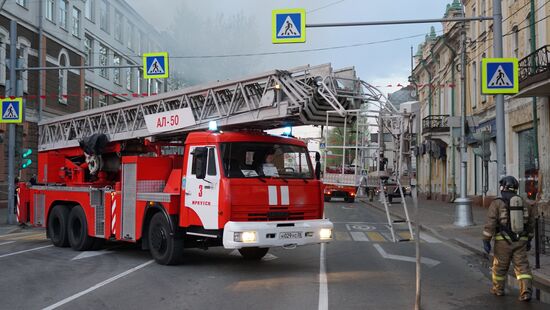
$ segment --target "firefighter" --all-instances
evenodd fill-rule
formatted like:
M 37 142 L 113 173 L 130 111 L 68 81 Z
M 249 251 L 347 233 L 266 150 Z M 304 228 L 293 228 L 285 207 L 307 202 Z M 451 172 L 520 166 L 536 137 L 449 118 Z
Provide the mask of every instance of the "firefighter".
M 484 250 L 489 254 L 491 247 L 491 239 L 495 237 L 494 248 L 494 254 L 492 270 L 492 285 L 491 292 L 498 296 L 504 296 L 505 283 L 510 263 L 513 261 L 515 273 L 519 283 L 520 289 L 519 301 L 530 301 L 532 293 L 532 276 L 527 255 L 527 253 L 531 248 L 531 241 L 534 235 L 534 229 L 535 211 L 534 207 L 524 204 L 522 198 L 517 195 L 517 191 L 519 186 L 517 179 L 512 176 L 506 176 L 500 180 L 500 186 L 501 196 L 493 201 L 489 207 L 486 222 L 483 233 L 483 240 Z

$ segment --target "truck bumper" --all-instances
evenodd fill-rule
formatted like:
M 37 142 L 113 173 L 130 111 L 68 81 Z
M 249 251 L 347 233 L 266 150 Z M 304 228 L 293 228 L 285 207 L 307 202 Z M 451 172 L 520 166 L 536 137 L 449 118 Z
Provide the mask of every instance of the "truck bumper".
M 238 249 L 248 247 L 290 247 L 328 242 L 332 240 L 332 234 L 333 224 L 328 220 L 323 219 L 319 220 L 284 221 L 270 222 L 227 222 L 224 227 L 223 238 L 223 244 L 225 249 Z M 255 234 L 255 240 L 247 240 L 247 242 L 239 241 L 239 236 L 246 232 L 249 236 Z M 330 230 L 330 236 L 327 237 L 327 230 Z M 324 239 L 321 235 L 322 229 L 324 233 Z

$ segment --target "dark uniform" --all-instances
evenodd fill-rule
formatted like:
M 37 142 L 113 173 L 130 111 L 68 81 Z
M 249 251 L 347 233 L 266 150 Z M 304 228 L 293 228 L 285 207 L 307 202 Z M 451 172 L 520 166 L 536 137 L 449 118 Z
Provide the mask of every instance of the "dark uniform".
M 500 296 L 504 295 L 504 291 L 506 279 L 510 263 L 513 262 L 514 266 L 514 270 L 520 286 L 520 300 L 527 301 L 531 300 L 532 288 L 532 277 L 531 270 L 527 256 L 527 252 L 530 248 L 530 242 L 534 235 L 535 207 L 523 204 L 522 211 L 523 229 L 522 233 L 515 233 L 511 230 L 510 199 L 520 199 L 516 194 L 519 183 L 512 177 L 505 177 L 500 181 L 502 198 L 498 198 L 493 201 L 489 207 L 486 222 L 483 233 L 484 246 L 486 251 L 490 252 L 491 247 L 490 242 L 493 237 L 495 238 L 494 249 L 494 255 L 492 271 L 492 281 L 493 285 L 491 291 L 495 295 Z

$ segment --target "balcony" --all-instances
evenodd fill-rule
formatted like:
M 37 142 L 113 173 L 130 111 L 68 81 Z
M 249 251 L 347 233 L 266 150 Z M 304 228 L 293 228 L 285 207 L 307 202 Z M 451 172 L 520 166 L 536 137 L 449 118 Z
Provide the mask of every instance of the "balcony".
M 424 118 L 423 117 L 422 123 L 423 133 L 445 133 L 449 132 L 450 127 L 449 126 L 449 115 L 431 115 Z
M 550 45 L 547 45 L 540 48 L 519 61 L 519 84 L 520 92 L 517 97 L 546 96 L 550 95 Z

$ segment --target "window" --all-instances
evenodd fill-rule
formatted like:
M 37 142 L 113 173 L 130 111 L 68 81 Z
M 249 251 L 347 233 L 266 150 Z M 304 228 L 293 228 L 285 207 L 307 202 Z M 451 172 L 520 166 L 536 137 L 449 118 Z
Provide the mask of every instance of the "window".
M 58 102 L 62 104 L 67 104 L 67 90 L 68 74 L 67 70 L 58 70 L 59 74 L 58 75 Z M 62 67 L 68 66 L 68 59 L 66 54 L 62 52 L 59 57 L 59 66 Z
M 238 142 L 232 143 L 222 143 L 221 149 L 223 168 L 225 175 L 230 178 L 269 177 L 296 178 L 313 178 L 312 168 L 308 152 L 306 148 L 293 145 L 279 144 Z
M 519 31 L 517 26 L 515 26 L 512 28 L 513 36 L 513 43 L 512 41 L 513 49 L 513 54 L 515 58 L 518 58 L 519 54 Z
M 105 45 L 101 44 L 99 44 L 99 65 L 102 66 L 107 66 L 108 64 L 108 49 Z M 100 68 L 100 70 L 99 75 L 103 77 L 108 79 L 108 69 L 106 68 Z
M 21 6 L 23 7 L 27 7 L 27 0 L 16 0 L 16 3 Z
M 85 46 L 85 65 L 88 66 L 92 66 L 94 62 L 93 61 L 93 40 L 90 36 L 86 35 L 85 36 L 84 44 Z
M 478 89 L 477 66 L 476 61 L 472 62 L 472 70 L 471 74 L 472 80 L 472 84 L 470 88 L 471 90 L 471 106 L 474 110 L 477 106 L 477 93 Z
M 486 16 L 487 14 L 487 9 L 486 0 L 481 0 L 480 6 L 480 10 L 481 16 Z M 486 30 L 486 21 L 481 21 L 480 25 L 481 27 L 481 31 L 483 34 Z
M 534 146 L 536 142 L 535 136 L 533 128 L 519 132 L 518 132 L 519 152 L 518 156 L 519 160 L 519 195 L 525 198 L 526 197 L 534 200 L 536 198 L 538 186 L 538 172 L 534 150 Z
M 126 68 L 126 88 L 131 91 L 132 89 L 132 68 Z M 131 65 L 131 63 L 128 63 L 128 65 Z
M 54 0 L 47 0 L 45 3 L 46 6 L 45 11 L 45 18 L 53 22 L 54 20 L 54 9 L 55 5 Z
M 216 176 L 217 173 L 216 164 L 215 147 L 214 149 L 213 147 L 208 149 L 208 156 L 207 175 L 212 176 Z
M 24 38 L 20 37 L 19 39 L 18 37 L 18 56 L 16 56 L 20 59 L 22 67 L 26 67 L 28 63 L 28 58 L 30 46 L 31 46 L 30 41 Z M 23 92 L 26 93 L 28 92 L 28 71 L 26 70 L 21 72 L 21 76 Z
M 139 32 L 138 30 L 136 39 L 135 41 L 136 45 L 137 53 L 141 55 L 142 53 L 141 40 L 141 36 L 142 38 L 143 34 L 140 30 Z
M 79 37 L 80 35 L 80 12 L 77 8 L 73 7 L 72 10 L 72 33 L 74 36 Z
M 110 31 L 109 30 L 109 5 L 106 0 L 101 0 L 100 5 L 100 28 L 106 32 Z
M 103 93 L 102 93 L 100 93 L 98 97 L 98 107 L 108 106 L 107 95 Z
M 93 104 L 92 97 L 93 91 L 91 87 L 87 86 L 85 86 L 85 90 L 84 105 L 84 109 L 87 110 L 91 109 L 93 108 Z
M 115 19 L 114 21 L 115 25 L 114 32 L 114 37 L 117 41 L 122 42 L 123 38 L 123 18 L 121 13 L 117 10 L 115 12 Z
M 118 85 L 121 85 L 121 73 L 120 68 L 113 68 L 113 82 Z M 116 66 L 120 66 L 121 62 L 121 56 L 115 53 L 113 57 L 113 65 Z
M 478 38 L 478 33 L 477 31 L 478 23 L 474 23 L 476 22 L 472 23 L 471 24 L 472 34 L 472 38 L 475 42 Z M 472 16 L 477 16 L 476 13 L 476 9 L 474 6 L 472 9 Z
M 8 37 L 7 32 L 4 28 L 0 28 L 0 84 L 1 84 L 5 85 L 6 79 L 6 53 Z
M 133 49 L 133 25 L 129 22 L 125 25 L 127 26 L 126 30 L 127 42 L 127 48 L 132 49 Z
M 59 3 L 59 26 L 65 29 L 67 28 L 67 7 L 68 5 L 67 0 L 60 0 Z
M 94 14 L 94 1 L 96 0 L 85 0 L 85 16 L 88 20 L 93 21 Z

